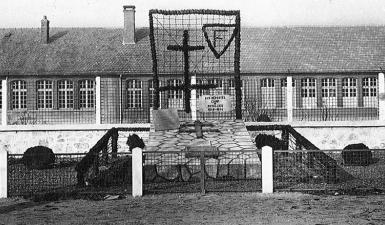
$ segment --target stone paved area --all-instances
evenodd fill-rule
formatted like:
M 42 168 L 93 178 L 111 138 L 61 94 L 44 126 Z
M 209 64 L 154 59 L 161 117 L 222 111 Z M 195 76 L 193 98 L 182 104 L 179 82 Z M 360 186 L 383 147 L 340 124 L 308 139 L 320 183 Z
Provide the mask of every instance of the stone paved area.
M 190 167 L 193 165 L 199 165 L 199 158 L 189 158 L 184 154 L 187 146 L 215 146 L 220 153 L 218 158 L 207 157 L 206 161 L 206 165 L 235 164 L 243 165 L 260 163 L 259 159 L 256 153 L 257 149 L 252 141 L 243 121 L 237 121 L 224 120 L 220 121 L 201 121 L 207 125 L 202 127 L 203 133 L 203 138 L 196 138 L 194 122 L 182 122 L 179 130 L 155 131 L 152 127 L 150 131 L 148 143 L 146 147 L 146 151 L 159 152 L 158 154 L 151 153 L 145 162 L 146 165 L 184 165 Z
M 229 120 L 225 121 L 203 121 L 204 124 L 212 124 L 212 126 L 202 126 L 203 134 L 203 138 L 198 139 L 194 130 L 193 122 L 181 122 L 181 129 L 177 130 L 159 131 L 155 132 L 153 128 L 151 128 L 147 147 L 147 151 L 179 151 L 183 150 L 187 147 L 185 146 L 208 145 L 216 146 L 219 151 L 245 151 L 256 150 L 255 144 L 252 141 L 249 133 L 247 130 L 243 121 L 231 121 Z

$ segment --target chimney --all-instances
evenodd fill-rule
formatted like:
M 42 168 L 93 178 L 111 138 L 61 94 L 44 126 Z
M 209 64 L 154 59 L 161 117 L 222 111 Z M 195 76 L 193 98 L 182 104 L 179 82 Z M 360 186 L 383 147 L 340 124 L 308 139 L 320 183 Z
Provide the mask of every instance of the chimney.
M 135 6 L 131 5 L 125 5 L 127 6 L 123 6 L 124 18 L 124 22 L 123 41 L 123 45 L 128 44 L 135 44 Z
M 41 42 L 44 44 L 48 44 L 49 40 L 49 20 L 47 20 L 47 15 L 46 17 L 45 15 L 41 21 Z

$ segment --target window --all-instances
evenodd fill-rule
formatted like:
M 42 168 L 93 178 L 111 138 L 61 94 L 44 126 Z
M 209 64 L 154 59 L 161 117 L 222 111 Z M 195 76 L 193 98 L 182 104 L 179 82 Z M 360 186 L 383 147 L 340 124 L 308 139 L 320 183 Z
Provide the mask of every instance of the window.
M 375 77 L 367 77 L 362 79 L 362 86 L 363 106 L 365 107 L 377 107 L 378 102 L 377 97 L 377 78 Z
M 363 79 L 363 85 L 362 83 L 363 89 L 363 97 L 375 97 L 377 93 L 376 94 L 377 79 L 373 77 L 368 77 Z
M 52 81 L 48 80 L 40 80 L 42 81 L 37 81 L 37 108 L 40 109 L 52 109 L 53 103 L 53 86 Z
M 324 78 L 321 80 L 322 88 L 321 86 L 321 91 L 322 101 L 323 107 L 337 107 L 337 94 L 336 96 L 337 90 L 336 79 L 334 78 Z
M 301 97 L 305 98 L 310 97 L 308 98 L 315 97 L 316 97 L 316 80 L 313 78 L 305 78 L 301 79 Z
M 276 108 L 276 96 L 274 79 L 268 78 L 263 78 L 265 79 L 261 79 L 261 86 L 262 108 Z
M 281 84 L 281 88 L 282 92 L 281 91 L 282 100 L 283 104 L 282 105 L 285 109 L 287 106 L 287 78 L 281 78 L 280 80 Z M 296 94 L 295 81 L 296 80 L 292 79 L 292 98 L 292 103 L 294 108 L 296 108 L 297 104 L 296 103 Z
M 175 108 L 182 109 L 183 107 L 183 91 L 181 90 L 168 90 L 168 107 L 171 108 Z M 170 86 L 175 86 L 173 87 L 179 86 L 183 83 L 182 82 L 181 80 L 173 79 L 169 79 L 171 80 L 167 80 L 167 85 Z
M 314 78 L 302 78 L 301 81 L 301 90 L 302 104 L 303 108 L 315 108 L 317 107 L 316 96 L 316 79 Z
M 95 82 L 92 80 L 81 80 L 79 83 L 79 104 L 80 108 L 93 108 L 95 105 Z
M 151 108 L 153 107 L 154 93 L 154 89 L 153 80 L 149 80 L 148 82 L 149 94 L 149 107 Z
M 74 106 L 74 86 L 73 81 L 65 80 L 60 80 L 62 81 L 58 81 L 58 108 L 61 109 L 66 109 L 73 108 Z
M 265 78 L 261 80 L 261 87 L 274 87 L 274 80 L 270 78 Z
M 198 98 L 204 95 L 208 95 L 209 94 L 209 90 L 207 89 L 197 89 L 196 94 L 197 92 L 197 98 Z M 197 84 L 200 85 L 207 84 L 207 80 L 201 79 L 197 79 Z
M 142 108 L 142 82 L 139 80 L 127 80 L 127 107 L 130 108 Z
M 343 78 L 342 81 L 342 95 L 343 107 L 357 107 L 357 79 L 355 78 Z
M 223 95 L 224 93 L 224 89 L 223 80 L 218 78 L 211 78 L 213 79 L 208 79 L 208 84 L 212 84 L 217 86 L 216 88 L 210 89 L 209 90 L 210 95 Z
M 232 108 L 235 109 L 236 105 L 236 100 L 235 83 L 235 79 L 230 79 L 228 80 L 229 84 L 229 92 L 231 96 L 231 98 Z M 246 81 L 245 80 L 241 80 L 241 100 L 242 98 L 241 104 L 241 108 L 244 109 L 245 107 L 245 94 L 243 86 L 244 87 L 246 83 Z
M 12 81 L 11 85 L 12 103 L 12 109 L 26 109 L 27 107 L 26 98 L 27 100 L 27 93 L 26 82 L 21 80 L 17 81 Z

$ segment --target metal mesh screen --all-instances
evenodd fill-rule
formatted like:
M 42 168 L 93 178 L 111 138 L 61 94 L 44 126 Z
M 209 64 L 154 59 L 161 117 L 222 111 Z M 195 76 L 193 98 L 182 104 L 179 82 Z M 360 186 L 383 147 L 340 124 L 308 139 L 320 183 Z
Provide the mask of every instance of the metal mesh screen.
M 51 77 L 49 78 L 9 80 L 9 90 L 8 121 L 9 125 L 53 124 L 88 124 L 95 123 L 95 100 L 96 96 L 95 85 L 95 78 L 86 78 L 82 79 L 76 78 L 55 78 Z
M 294 113 L 293 111 L 294 120 L 305 121 L 323 121 L 346 120 L 369 120 L 378 119 L 378 86 L 377 77 L 371 76 L 363 76 L 359 77 L 349 76 L 325 76 L 321 77 L 298 77 L 294 78 L 295 82 L 295 100 L 293 101 Z
M 240 87 L 239 72 L 239 34 L 240 28 L 239 11 L 192 10 L 172 11 L 150 10 L 150 36 L 153 61 L 154 83 L 154 100 L 155 108 L 176 108 L 180 110 L 180 118 L 191 119 L 190 101 L 195 101 L 204 94 L 213 95 L 235 95 L 231 90 L 235 88 L 238 81 Z M 235 109 L 231 112 L 201 113 L 200 117 L 234 117 Z
M 150 123 L 150 112 L 153 93 L 152 81 L 150 78 L 136 77 L 117 76 L 113 77 L 101 77 L 101 122 L 104 123 L 114 124 L 125 123 Z

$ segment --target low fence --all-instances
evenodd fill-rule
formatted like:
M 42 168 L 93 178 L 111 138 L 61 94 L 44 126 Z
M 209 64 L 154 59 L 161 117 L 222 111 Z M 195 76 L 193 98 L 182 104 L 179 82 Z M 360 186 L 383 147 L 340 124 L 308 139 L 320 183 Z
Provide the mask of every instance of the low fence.
M 342 150 L 323 150 L 321 151 L 336 162 L 328 168 L 313 159 L 314 154 L 319 154 L 320 150 L 304 150 L 296 151 L 278 150 L 274 151 L 274 186 L 275 190 L 288 191 L 331 191 L 340 190 L 344 191 L 358 189 L 385 190 L 385 149 L 374 149 L 370 150 L 349 150 L 347 153 Z
M 55 154 L 55 163 L 44 169 L 31 169 L 24 165 L 22 155 L 6 154 L 2 153 L 1 160 L 6 160 L 5 167 L 0 168 L 0 197 L 13 196 L 29 196 L 44 193 L 61 193 L 71 195 L 85 193 L 131 194 L 140 195 L 144 193 L 233 192 L 245 192 L 299 191 L 345 191 L 363 189 L 385 192 L 385 149 L 361 150 L 351 150 L 349 156 L 341 150 L 278 150 L 272 151 L 267 147 L 264 152 L 258 151 L 208 152 L 144 152 L 137 157 L 129 153 L 99 154 L 95 162 L 84 178 L 85 185 L 79 185 L 76 167 L 85 154 Z
M 187 152 L 181 151 L 179 152 L 144 152 L 145 159 L 143 168 L 144 174 L 144 193 L 151 193 L 178 192 L 200 192 L 213 191 L 217 192 L 230 191 L 260 191 L 262 175 L 261 172 L 261 164 L 259 158 L 260 152 L 252 151 L 239 151 L 215 152 L 201 151 Z
M 23 154 L 8 154 L 7 172 L 7 192 L 8 196 L 29 196 L 50 193 L 54 193 L 64 195 L 71 195 L 99 193 L 108 193 L 131 194 L 131 153 L 111 153 L 107 154 L 99 154 L 91 167 L 87 172 L 84 185 L 79 183 L 79 176 L 76 167 L 86 154 L 55 154 L 55 162 L 46 166 L 38 168 L 32 165 L 26 165 L 23 161 Z

